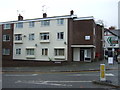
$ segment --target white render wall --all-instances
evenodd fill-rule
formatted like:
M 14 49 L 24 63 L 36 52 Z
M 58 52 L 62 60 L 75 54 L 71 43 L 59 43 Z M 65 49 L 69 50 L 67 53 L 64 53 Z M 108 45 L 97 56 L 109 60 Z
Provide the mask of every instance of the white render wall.
M 64 19 L 64 25 L 58 25 L 57 23 L 57 19 L 53 19 L 55 20 L 50 20 L 50 26 L 41 26 L 41 22 L 40 21 L 36 21 L 35 24 L 35 26 L 31 28 L 30 29 L 29 24 L 28 22 L 24 22 L 22 30 L 20 27 L 20 29 L 16 28 L 16 25 L 14 25 L 14 35 L 16 34 L 20 34 L 24 35 L 22 36 L 23 40 L 21 41 L 24 43 L 20 44 L 15 44 L 13 41 L 13 59 L 28 60 L 30 59 L 26 59 L 26 48 L 35 48 L 35 59 L 31 59 L 33 60 L 48 61 L 50 60 L 47 58 L 52 58 L 50 59 L 55 60 L 54 57 L 55 57 L 54 52 L 54 48 L 64 48 L 65 50 L 65 60 L 67 60 L 67 44 L 63 43 L 65 42 L 67 43 L 68 41 L 67 40 L 68 34 L 67 36 L 68 32 L 68 19 Z M 49 41 L 51 42 L 47 43 L 40 43 L 40 32 L 49 32 Z M 57 32 L 64 32 L 64 40 L 57 40 Z M 42 48 L 48 48 L 48 56 L 42 56 Z M 31 41 L 29 39 L 29 35 L 30 33 L 34 33 L 35 35 L 35 40 Z M 22 49 L 21 54 L 22 55 L 16 55 L 15 53 L 17 52 L 15 52 L 17 48 L 21 48 Z M 26 36 L 25 38 L 24 36 L 25 34 Z M 37 44 L 37 46 L 34 45 Z
M 0 68 L 2 65 L 2 25 L 0 25 Z
M 118 27 L 120 30 L 120 0 L 118 3 Z

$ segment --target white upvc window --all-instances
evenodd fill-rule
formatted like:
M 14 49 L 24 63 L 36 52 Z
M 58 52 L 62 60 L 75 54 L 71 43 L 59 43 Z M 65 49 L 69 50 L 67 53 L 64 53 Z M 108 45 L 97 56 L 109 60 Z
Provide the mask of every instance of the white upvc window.
M 3 55 L 10 55 L 10 49 L 4 48 L 3 51 Z
M 57 39 L 59 40 L 63 40 L 64 38 L 64 32 L 58 32 L 57 35 Z
M 17 48 L 16 51 L 16 55 L 20 55 L 21 53 L 21 48 Z
M 27 55 L 35 55 L 35 51 L 34 48 L 30 48 L 32 49 L 26 49 Z
M 42 50 L 42 54 L 43 56 L 47 56 L 48 54 L 48 48 L 43 48 Z
M 85 36 L 85 40 L 90 40 L 90 36 Z
M 35 35 L 34 34 L 34 33 L 30 34 L 29 35 L 29 40 L 34 40 Z
M 40 40 L 49 40 L 49 33 L 40 33 Z
M 3 35 L 3 41 L 10 41 L 10 35 Z
M 54 50 L 55 54 L 55 56 L 64 56 L 65 55 L 65 51 L 62 47 L 61 49 L 56 49 Z
M 57 24 L 59 25 L 63 25 L 64 23 L 64 19 L 57 19 Z
M 50 24 L 50 20 L 43 20 L 45 21 L 41 21 L 41 26 L 49 26 Z
M 36 22 L 33 21 L 29 22 L 29 27 L 34 27 L 35 23 Z
M 22 34 L 15 34 L 15 41 L 18 41 L 22 40 Z
M 23 22 L 18 22 L 20 23 L 16 23 L 16 28 L 23 28 Z
M 9 29 L 11 29 L 11 25 L 9 24 L 4 24 L 4 30 Z

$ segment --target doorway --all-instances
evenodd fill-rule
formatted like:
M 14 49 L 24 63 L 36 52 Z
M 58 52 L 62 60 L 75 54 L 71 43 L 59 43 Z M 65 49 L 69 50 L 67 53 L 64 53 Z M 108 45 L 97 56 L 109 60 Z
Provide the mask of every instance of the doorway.
M 80 61 L 84 61 L 84 50 L 80 50 Z

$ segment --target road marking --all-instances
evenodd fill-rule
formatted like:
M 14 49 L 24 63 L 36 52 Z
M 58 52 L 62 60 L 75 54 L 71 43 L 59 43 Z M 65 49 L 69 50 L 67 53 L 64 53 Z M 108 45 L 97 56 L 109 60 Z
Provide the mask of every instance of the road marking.
M 74 74 L 72 75 L 67 75 L 70 76 L 100 76 L 100 74 Z M 115 75 L 111 73 L 107 73 L 104 75 L 109 76 L 115 76 Z
M 17 74 L 19 75 L 7 74 L 3 76 L 37 76 L 39 74 L 35 74 L 23 75 Z
M 110 73 L 106 74 L 104 75 L 106 76 L 116 76 L 114 74 Z
M 35 80 L 31 81 L 27 81 L 23 80 L 24 81 L 19 80 L 15 82 L 15 84 L 19 83 L 17 84 L 21 83 L 28 84 L 36 84 L 40 85 L 38 84 L 48 85 L 61 86 L 68 86 L 68 87 L 73 85 L 69 84 L 70 83 L 91 83 L 93 81 L 33 81 Z M 63 83 L 67 83 L 68 84 L 63 84 Z

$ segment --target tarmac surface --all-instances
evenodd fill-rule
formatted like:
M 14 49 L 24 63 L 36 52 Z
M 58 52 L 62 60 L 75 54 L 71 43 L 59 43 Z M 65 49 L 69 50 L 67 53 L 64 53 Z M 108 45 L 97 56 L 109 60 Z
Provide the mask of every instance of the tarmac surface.
M 68 72 L 83 71 L 99 71 L 100 69 L 100 64 L 105 64 L 106 71 L 107 70 L 118 70 L 118 65 L 120 65 L 120 64 L 118 64 L 115 60 L 113 64 L 108 64 L 108 61 L 106 60 L 101 60 L 103 61 L 91 62 L 72 62 L 68 64 L 55 66 L 47 66 L 33 67 L 6 67 L 2 68 L 2 72 L 15 72 L 13 71 L 21 72 L 19 71 L 23 72 L 21 71 L 26 72 Z

